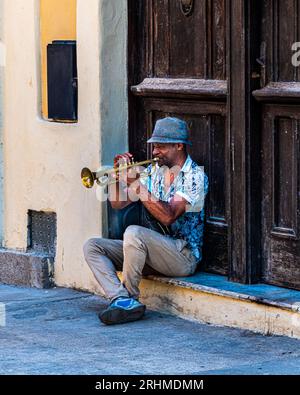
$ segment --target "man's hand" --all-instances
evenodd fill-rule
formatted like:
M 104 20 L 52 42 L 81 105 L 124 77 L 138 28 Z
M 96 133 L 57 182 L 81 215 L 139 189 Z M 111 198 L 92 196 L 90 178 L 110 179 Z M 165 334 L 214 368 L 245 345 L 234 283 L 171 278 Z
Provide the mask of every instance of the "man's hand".
M 121 165 L 131 164 L 133 160 L 133 156 L 132 154 L 128 152 L 129 153 L 119 154 L 114 157 L 114 168 L 118 168 Z
M 142 166 L 135 166 L 129 169 L 128 169 L 126 182 L 128 186 L 132 186 L 133 182 L 137 184 L 134 186 L 138 187 L 139 185 L 140 184 L 136 182 L 140 179 L 140 174 L 145 171 L 145 168 Z
M 109 199 L 113 208 L 116 209 L 121 209 L 132 203 L 128 195 L 128 188 L 126 184 L 127 182 L 126 178 L 124 177 L 124 173 L 127 177 L 127 171 L 125 170 L 118 171 L 119 168 L 126 165 L 131 164 L 134 156 L 130 153 L 126 153 L 124 154 L 119 154 L 115 156 L 114 161 L 114 168 L 116 171 L 111 173 L 111 178 L 117 182 L 115 183 L 112 182 L 109 186 Z
M 133 156 L 132 154 L 128 152 L 129 153 L 119 154 L 114 157 L 114 168 L 117 170 L 121 167 L 127 165 L 131 164 L 133 160 Z M 126 180 L 124 176 L 124 174 L 127 174 L 126 169 L 124 172 L 124 169 L 121 173 L 118 171 L 114 172 L 116 173 L 112 173 L 112 178 L 114 178 L 116 182 L 123 181 L 126 185 Z

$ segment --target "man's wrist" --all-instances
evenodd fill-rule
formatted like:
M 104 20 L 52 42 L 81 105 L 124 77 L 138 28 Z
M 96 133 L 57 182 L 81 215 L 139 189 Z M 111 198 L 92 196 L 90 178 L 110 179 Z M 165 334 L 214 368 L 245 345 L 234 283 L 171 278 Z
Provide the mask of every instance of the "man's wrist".
M 139 179 L 138 193 L 140 197 L 140 198 L 142 201 L 146 194 L 148 197 L 148 190 L 140 181 Z

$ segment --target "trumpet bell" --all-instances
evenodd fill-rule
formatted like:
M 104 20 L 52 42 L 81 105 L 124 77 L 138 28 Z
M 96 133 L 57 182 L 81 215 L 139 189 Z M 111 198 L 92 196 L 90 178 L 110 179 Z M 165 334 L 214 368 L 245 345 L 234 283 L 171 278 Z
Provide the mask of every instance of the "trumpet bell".
M 95 172 L 93 172 L 88 168 L 83 168 L 81 172 L 81 178 L 83 186 L 89 189 L 93 187 L 95 183 L 95 181 L 98 185 L 103 186 L 107 186 L 109 183 L 109 174 L 116 172 L 116 169 L 112 168 L 109 166 L 104 166 L 100 168 Z
M 84 187 L 89 189 L 93 187 L 95 182 L 95 173 L 93 173 L 90 169 L 86 168 L 83 168 L 81 172 L 81 177 L 82 183 Z

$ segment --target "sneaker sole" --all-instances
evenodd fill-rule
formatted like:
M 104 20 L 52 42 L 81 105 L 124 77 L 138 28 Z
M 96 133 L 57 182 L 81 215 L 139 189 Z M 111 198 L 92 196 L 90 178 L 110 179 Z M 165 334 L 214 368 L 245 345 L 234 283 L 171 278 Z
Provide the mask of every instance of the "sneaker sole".
M 131 310 L 127 310 L 116 308 L 112 310 L 106 311 L 99 315 L 99 319 L 104 323 L 107 325 L 120 324 L 128 322 L 130 322 L 138 320 L 144 315 L 146 307 L 145 306 L 141 306 Z

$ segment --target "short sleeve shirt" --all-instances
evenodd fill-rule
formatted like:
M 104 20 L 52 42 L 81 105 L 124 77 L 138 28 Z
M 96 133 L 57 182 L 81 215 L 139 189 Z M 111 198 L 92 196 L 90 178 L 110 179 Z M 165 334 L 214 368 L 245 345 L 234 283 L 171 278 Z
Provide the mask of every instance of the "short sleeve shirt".
M 190 248 L 197 261 L 200 262 L 202 258 L 202 251 L 205 213 L 204 208 L 205 198 L 207 194 L 209 185 L 208 178 L 204 171 L 204 167 L 196 164 L 189 155 L 174 181 L 166 191 L 164 184 L 165 180 L 165 172 L 163 167 L 155 166 L 150 165 L 147 169 L 148 177 L 141 177 L 141 183 L 147 187 L 148 191 L 161 201 L 168 202 L 174 197 L 179 196 L 183 198 L 188 202 L 185 213 L 180 216 L 171 226 L 171 237 L 178 239 L 182 239 L 186 241 L 186 246 Z

